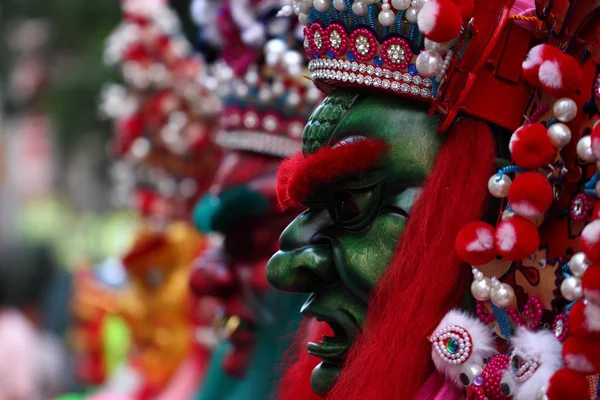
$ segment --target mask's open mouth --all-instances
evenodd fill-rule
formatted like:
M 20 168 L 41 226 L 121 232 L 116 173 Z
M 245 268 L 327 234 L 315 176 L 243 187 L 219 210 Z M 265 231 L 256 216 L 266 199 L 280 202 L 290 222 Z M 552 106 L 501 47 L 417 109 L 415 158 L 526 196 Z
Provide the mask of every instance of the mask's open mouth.
M 307 347 L 309 354 L 319 357 L 325 361 L 336 362 L 341 362 L 345 356 L 349 348 L 350 344 L 348 336 L 340 324 L 333 321 L 324 321 L 332 328 L 333 336 L 322 335 L 322 339 L 319 343 L 309 342 Z M 320 318 L 316 319 L 320 321 L 324 320 Z
M 351 314 L 339 308 L 333 308 L 327 307 L 331 304 L 327 301 L 321 301 L 323 298 L 313 293 L 306 302 L 302 310 L 303 316 L 307 318 L 315 318 L 319 321 L 326 322 L 331 328 L 333 336 L 323 335 L 322 340 L 317 343 L 309 342 L 307 347 L 309 354 L 318 357 L 327 362 L 336 364 L 340 364 L 344 359 L 360 330 L 360 326 Z

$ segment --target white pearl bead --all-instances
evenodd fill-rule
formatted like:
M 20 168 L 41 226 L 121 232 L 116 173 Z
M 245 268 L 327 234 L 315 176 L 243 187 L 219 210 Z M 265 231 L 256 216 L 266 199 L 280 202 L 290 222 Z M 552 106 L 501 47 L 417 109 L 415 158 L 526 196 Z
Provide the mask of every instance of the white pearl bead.
M 577 153 L 580 159 L 588 163 L 594 162 L 595 158 L 592 152 L 591 143 L 591 137 L 588 135 L 581 138 L 577 144 Z
M 406 10 L 405 15 L 405 17 L 408 22 L 411 23 L 416 23 L 417 21 L 418 11 L 416 8 L 410 7 Z
M 588 267 L 589 267 L 590 263 L 586 256 L 582 251 L 573 255 L 569 262 L 569 267 L 572 274 L 577 277 L 582 277 Z
M 553 123 L 548 129 L 548 133 L 550 140 L 554 147 L 561 149 L 569 143 L 571 139 L 571 131 L 569 127 L 563 123 Z
M 425 49 L 435 51 L 441 54 L 443 54 L 447 53 L 450 48 L 454 45 L 454 41 L 449 41 L 441 43 L 435 42 L 432 41 L 426 38 L 425 37 L 424 44 Z
M 577 105 L 572 99 L 568 98 L 561 98 L 554 103 L 553 108 L 553 114 L 559 121 L 564 122 L 570 122 L 576 117 L 577 113 Z
M 481 301 L 485 301 L 489 300 L 492 287 L 491 280 L 488 278 L 484 278 L 481 280 L 474 280 L 471 285 L 471 292 L 474 298 Z
M 346 5 L 345 0 L 334 0 L 333 3 L 334 8 L 339 11 L 343 11 L 346 10 Z
M 357 1 L 353 3 L 352 7 L 352 11 L 358 16 L 364 16 L 368 13 L 368 8 L 366 4 L 360 1 Z
M 562 282 L 560 290 L 563 297 L 569 301 L 574 301 L 578 300 L 582 297 L 581 280 L 576 277 L 572 276 L 567 278 Z
M 502 283 L 500 285 L 493 287 L 490 293 L 490 298 L 493 304 L 500 308 L 504 308 L 511 304 L 515 296 L 514 291 L 510 285 Z
M 392 5 L 395 9 L 400 10 L 405 10 L 409 8 L 411 4 L 411 1 L 409 0 L 392 0 Z
M 507 174 L 503 174 L 500 180 L 497 175 L 493 175 L 488 181 L 488 189 L 491 195 L 497 198 L 503 198 L 507 196 L 509 187 L 512 183 L 511 179 Z
M 415 4 L 414 3 L 413 7 L 419 10 L 430 0 L 413 0 Z
M 307 25 L 308 23 L 308 18 L 307 14 L 300 14 L 298 17 L 299 23 L 302 25 Z
M 432 77 L 437 75 L 441 72 L 443 65 L 443 60 L 441 56 L 437 52 L 429 50 L 424 50 L 419 54 L 415 63 L 417 68 L 418 73 L 422 76 L 427 77 Z
M 330 8 L 330 4 L 329 0 L 314 0 L 314 8 L 318 11 L 324 12 L 329 10 Z
M 393 11 L 389 10 L 385 11 L 381 11 L 378 16 L 378 20 L 381 25 L 384 26 L 390 26 L 394 24 L 395 20 L 395 15 Z

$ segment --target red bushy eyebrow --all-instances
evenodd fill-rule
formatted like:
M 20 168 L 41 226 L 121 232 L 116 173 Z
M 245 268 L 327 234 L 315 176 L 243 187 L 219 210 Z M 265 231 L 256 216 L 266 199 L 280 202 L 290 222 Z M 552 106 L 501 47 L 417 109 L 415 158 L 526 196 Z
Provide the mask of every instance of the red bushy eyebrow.
M 383 152 L 389 147 L 387 143 L 373 138 L 360 137 L 353 140 L 349 140 L 330 147 L 324 147 L 312 154 L 306 156 L 300 152 L 282 162 L 277 175 L 277 196 L 280 207 L 284 210 L 297 205 L 307 197 L 316 186 L 330 183 L 341 177 L 363 172 L 374 165 L 380 158 Z

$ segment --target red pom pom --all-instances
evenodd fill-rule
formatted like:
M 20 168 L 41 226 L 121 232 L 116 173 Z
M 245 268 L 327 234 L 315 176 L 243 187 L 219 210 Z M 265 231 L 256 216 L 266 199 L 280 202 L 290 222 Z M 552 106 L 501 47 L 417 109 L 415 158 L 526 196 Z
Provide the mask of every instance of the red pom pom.
M 596 124 L 593 128 L 590 137 L 591 135 L 591 144 L 592 152 L 594 156 L 596 159 L 600 159 L 600 124 Z
M 598 306 L 600 306 L 600 266 L 596 265 L 591 265 L 593 266 L 588 267 L 584 274 L 582 278 L 582 286 L 583 294 L 589 301 L 594 303 Z
M 513 211 L 517 214 L 526 217 L 535 217 L 544 213 L 550 208 L 553 198 L 553 190 L 547 179 L 542 174 L 535 172 L 528 172 L 516 176 L 509 188 L 507 197 Z
M 583 74 L 578 62 L 574 57 L 564 53 L 559 53 L 558 55 L 543 62 L 540 66 L 538 76 L 539 74 L 540 85 L 543 90 L 557 97 L 570 96 L 580 86 Z
M 586 377 L 572 370 L 567 369 L 563 369 L 558 371 L 550 378 L 546 394 L 549 400 L 589 400 L 588 383 Z
M 580 239 L 580 245 L 581 249 L 591 261 L 595 264 L 600 264 L 600 220 L 596 220 L 586 225 L 581 234 Z
M 455 246 L 456 251 L 460 259 L 469 264 L 475 266 L 486 264 L 494 260 L 497 254 L 494 241 L 494 228 L 490 225 L 481 221 L 474 221 L 464 226 L 456 237 Z
M 517 166 L 525 169 L 534 170 L 542 167 L 552 162 L 556 155 L 557 149 L 552 145 L 545 126 L 541 122 L 522 126 L 515 131 L 511 137 L 509 147 L 513 160 Z
M 571 336 L 564 342 L 562 352 L 563 360 L 566 367 L 584 374 L 596 374 L 600 369 L 600 343 L 595 342 Z
M 573 337 L 588 340 L 600 340 L 600 307 L 591 302 L 577 301 L 569 311 L 569 331 Z
M 552 45 L 541 44 L 532 48 L 527 55 L 526 60 L 522 63 L 523 75 L 528 82 L 534 86 L 538 87 L 540 86 L 539 75 L 539 70 L 542 63 L 546 60 L 556 58 L 561 51 Z
M 417 20 L 418 27 L 423 35 L 430 40 L 441 43 L 449 41 L 457 37 L 460 33 L 461 27 L 463 22 L 461 14 L 461 8 L 449 0 L 431 0 L 424 5 L 419 12 Z
M 539 245 L 539 234 L 536 226 L 530 221 L 518 215 L 502 221 L 498 225 L 495 234 L 495 242 L 498 253 L 505 259 L 512 261 L 518 261 L 527 257 L 536 251 Z
M 452 2 L 458 6 L 460 10 L 462 18 L 464 19 L 470 17 L 473 12 L 474 8 L 474 1 L 472 0 L 452 0 Z

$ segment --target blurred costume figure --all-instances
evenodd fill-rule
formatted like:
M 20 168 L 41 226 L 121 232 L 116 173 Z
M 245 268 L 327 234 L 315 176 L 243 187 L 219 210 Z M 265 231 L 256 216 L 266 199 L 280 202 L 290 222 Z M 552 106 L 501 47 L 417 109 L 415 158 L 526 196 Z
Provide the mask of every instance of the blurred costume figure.
M 126 364 L 114 372 L 100 392 L 113 395 L 119 394 L 132 396 L 137 399 L 189 398 L 195 390 L 203 368 L 202 353 L 196 352 L 194 345 L 195 302 L 189 289 L 189 271 L 192 261 L 205 246 L 204 238 L 187 223 L 192 207 L 210 184 L 222 152 L 213 142 L 220 102 L 206 86 L 208 72 L 203 61 L 191 53 L 191 49 L 181 32 L 177 18 L 164 2 L 147 2 L 127 1 L 122 3 L 123 21 L 108 40 L 105 57 L 109 64 L 120 64 L 126 86 L 110 85 L 104 90 L 101 111 L 115 121 L 115 135 L 112 148 L 119 159 L 113 172 L 118 181 L 115 197 L 137 210 L 143 219 L 143 225 L 130 252 L 123 259 L 127 271 L 129 283 L 124 295 L 116 298 L 116 312 L 128 322 L 132 336 L 132 343 Z
M 281 291 L 312 293 L 300 311 L 308 320 L 298 334 L 298 351 L 280 384 L 279 400 L 327 398 L 331 400 L 398 399 L 557 400 L 597 398 L 600 363 L 600 223 L 599 219 L 600 101 L 600 8 L 597 2 L 583 0 L 520 2 L 510 0 L 346 1 L 297 0 L 292 6 L 305 26 L 305 48 L 313 81 L 328 94 L 304 128 L 301 150 L 280 165 L 276 189 L 281 207 L 308 206 L 282 233 L 279 250 L 267 264 L 268 281 Z
M 235 1 L 213 2 L 194 2 L 193 10 L 219 7 L 207 13 L 217 15 L 217 21 L 208 21 L 209 27 L 201 26 L 205 38 L 211 39 L 220 52 L 218 61 L 213 65 L 214 85 L 223 102 L 216 142 L 227 151 L 206 196 L 200 199 L 193 212 L 194 224 L 203 233 L 217 235 L 222 242 L 209 248 L 195 261 L 191 279 L 191 287 L 200 299 L 214 299 L 219 305 L 213 313 L 215 333 L 222 340 L 216 348 L 196 400 L 266 399 L 274 392 L 274 383 L 280 375 L 278 365 L 299 319 L 295 311 L 304 300 L 301 296 L 280 294 L 270 289 L 265 278 L 266 263 L 277 245 L 277 238 L 299 209 L 282 212 L 277 204 L 275 189 L 276 172 L 279 162 L 299 149 L 302 128 L 321 95 L 303 76 L 305 66 L 301 52 L 301 40 L 297 35 L 296 25 L 290 17 L 277 14 L 285 2 L 260 1 L 240 2 Z
M 123 259 L 128 272 L 129 287 L 118 301 L 118 314 L 122 315 L 130 326 L 132 337 L 132 343 L 128 364 L 134 370 L 130 373 L 138 374 L 143 383 L 134 395 L 138 398 L 153 398 L 165 387 L 185 360 L 193 356 L 193 332 L 191 324 L 192 300 L 188 285 L 189 268 L 193 259 L 202 247 L 203 239 L 189 224 L 172 222 L 164 232 L 155 232 L 144 228 L 139 234 L 131 250 Z

